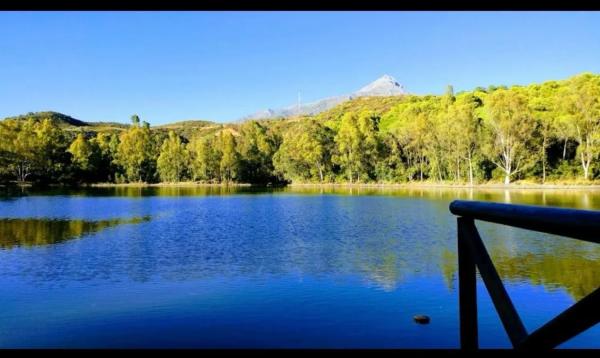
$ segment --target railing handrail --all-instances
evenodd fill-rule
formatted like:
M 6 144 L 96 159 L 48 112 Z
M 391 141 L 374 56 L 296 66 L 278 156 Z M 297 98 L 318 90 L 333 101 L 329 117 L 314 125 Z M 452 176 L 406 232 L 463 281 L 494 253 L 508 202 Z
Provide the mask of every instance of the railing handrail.
M 494 223 L 507 225 L 540 232 L 558 235 L 596 243 L 600 243 L 600 211 L 561 208 L 526 205 L 505 204 L 479 201 L 455 200 L 450 205 L 450 211 L 455 215 Z
M 553 348 L 600 322 L 600 287 L 529 335 L 516 310 L 488 253 L 475 225 L 475 220 L 480 220 L 578 239 L 600 244 L 600 212 L 593 211 L 522 205 L 457 200 L 450 203 L 450 211 L 457 216 L 458 241 L 459 304 L 461 348 L 466 349 L 478 349 L 478 344 L 476 270 L 478 270 L 514 348 L 523 349 L 546 349 Z

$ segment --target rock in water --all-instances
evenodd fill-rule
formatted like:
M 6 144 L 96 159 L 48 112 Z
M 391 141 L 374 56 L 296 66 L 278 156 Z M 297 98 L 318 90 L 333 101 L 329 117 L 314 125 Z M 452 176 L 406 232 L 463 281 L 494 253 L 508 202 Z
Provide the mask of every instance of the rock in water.
M 415 322 L 419 324 L 428 324 L 430 321 L 430 317 L 425 315 L 416 315 L 413 317 Z

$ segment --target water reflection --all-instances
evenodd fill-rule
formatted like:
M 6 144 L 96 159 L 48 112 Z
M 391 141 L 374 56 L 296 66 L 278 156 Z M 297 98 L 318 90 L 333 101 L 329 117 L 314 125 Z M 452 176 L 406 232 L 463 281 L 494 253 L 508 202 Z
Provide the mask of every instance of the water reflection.
M 128 267 L 115 267 L 114 272 L 126 272 L 133 281 L 146 281 L 157 275 L 176 280 L 210 277 L 243 275 L 259 277 L 264 274 L 341 275 L 360 273 L 369 283 L 389 291 L 394 290 L 402 281 L 415 275 L 442 275 L 448 287 L 453 288 L 456 272 L 455 219 L 448 211 L 448 203 L 455 198 L 594 209 L 600 208 L 600 191 L 566 190 L 561 191 L 449 188 L 364 188 L 320 187 L 266 188 L 214 186 L 189 187 L 126 187 L 98 188 L 75 191 L 54 191 L 60 198 L 38 198 L 58 212 L 77 196 L 82 196 L 76 208 L 99 207 L 97 196 L 146 197 L 143 205 L 152 213 L 172 211 L 174 216 L 163 220 L 157 217 L 146 233 L 114 249 Z M 549 289 L 564 287 L 575 298 L 582 297 L 600 284 L 600 246 L 494 225 L 489 225 L 482 232 L 500 275 L 514 281 L 542 284 Z M 132 219 L 90 220 L 0 219 L 0 248 L 53 244 L 119 225 L 147 221 L 149 217 L 137 217 Z M 140 209 L 129 201 L 121 200 L 108 203 L 117 214 Z M 64 258 L 44 262 L 62 268 Z M 161 201 L 156 199 L 167 196 L 181 197 L 176 201 Z M 253 197 L 232 194 L 268 194 Z M 227 200 L 215 200 L 214 196 L 228 196 Z M 387 200 L 387 196 L 405 200 Z
M 98 187 L 74 189 L 63 188 L 43 189 L 22 188 L 17 192 L 5 192 L 0 198 L 12 200 L 20 196 L 73 196 L 96 197 L 156 197 L 216 196 L 229 195 L 262 195 L 266 194 L 303 195 L 388 196 L 450 201 L 456 199 L 491 201 L 517 204 L 525 204 L 567 207 L 583 209 L 600 209 L 600 189 L 596 188 L 534 189 L 475 188 L 461 187 L 452 188 L 444 187 L 405 187 L 383 186 L 356 187 L 344 186 L 293 186 L 272 188 L 251 186 L 201 185 L 182 186 L 130 186 Z
M 136 217 L 129 219 L 114 219 L 94 221 L 57 219 L 31 218 L 0 218 L 0 248 L 5 249 L 9 249 L 18 246 L 23 246 L 28 247 L 54 244 L 82 237 L 88 234 L 98 232 L 107 228 L 125 224 L 137 224 L 145 221 L 149 221 L 150 217 Z
M 45 245 L 96 233 L 93 238 L 27 250 L 0 250 L 0 304 L 11 305 L 0 318 L 0 331 L 18 320 L 23 327 L 43 326 L 36 321 L 29 322 L 31 301 L 40 301 L 38 316 L 52 319 L 51 312 L 67 312 L 74 307 L 108 320 L 87 302 L 134 313 L 137 319 L 120 321 L 100 332 L 123 331 L 123 322 L 137 322 L 151 313 L 140 313 L 144 303 L 151 312 L 165 310 L 165 317 L 172 317 L 171 311 L 183 305 L 181 317 L 186 332 L 199 332 L 197 325 L 203 322 L 230 322 L 228 333 L 240 327 L 274 326 L 277 322 L 292 322 L 298 333 L 355 331 L 355 327 L 378 327 L 377 337 L 388 331 L 391 341 L 417 342 L 413 336 L 398 337 L 398 333 L 424 333 L 405 315 L 423 312 L 435 316 L 426 345 L 455 331 L 457 298 L 456 218 L 447 211 L 450 200 L 465 199 L 600 209 L 600 192 L 514 190 L 507 194 L 505 190 L 364 188 L 273 188 L 205 187 L 127 187 L 72 191 L 60 191 L 0 202 L 0 216 L 82 218 L 86 220 L 0 219 L 0 247 Z M 500 275 L 509 288 L 529 294 L 542 286 L 549 291 L 560 290 L 556 295 L 541 294 L 567 301 L 579 299 L 600 285 L 600 246 L 493 224 L 477 223 L 478 227 Z M 526 309 L 527 318 L 538 317 L 541 323 L 551 317 L 544 312 L 556 302 L 535 296 Z M 282 320 L 282 313 L 295 313 L 290 307 L 298 308 L 296 319 Z M 51 309 L 45 306 L 50 293 L 57 295 Z M 143 225 L 121 225 L 149 220 L 145 215 L 152 215 L 152 221 Z M 115 217 L 135 219 L 100 220 L 109 212 Z M 211 328 L 206 329 L 204 338 L 220 335 Z M 361 314 L 374 320 L 352 321 Z M 185 309 L 184 300 L 198 301 Z M 327 326 L 300 325 L 309 321 Z M 404 319 L 410 327 L 396 326 Z M 482 318 L 482 332 L 489 322 Z M 204 306 L 207 311 L 194 317 Z M 148 332 L 151 341 L 156 331 Z
M 494 263 L 499 274 L 505 282 L 522 283 L 527 283 L 544 286 L 549 291 L 554 291 L 563 288 L 576 300 L 581 299 L 600 286 L 600 260 L 594 259 L 582 258 L 576 255 L 569 255 L 558 257 L 551 254 L 536 254 L 528 253 L 523 255 L 508 256 L 492 255 Z M 444 258 L 443 270 L 448 286 L 454 288 L 454 279 L 457 275 L 456 256 L 455 252 L 448 251 Z

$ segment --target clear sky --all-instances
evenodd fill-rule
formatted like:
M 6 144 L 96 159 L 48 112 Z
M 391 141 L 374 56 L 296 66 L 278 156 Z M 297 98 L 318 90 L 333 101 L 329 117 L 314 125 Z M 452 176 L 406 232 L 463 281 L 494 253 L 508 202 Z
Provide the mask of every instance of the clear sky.
M 393 75 L 411 94 L 442 93 L 447 84 L 452 84 L 456 91 L 472 89 L 477 86 L 524 84 L 564 78 L 586 71 L 600 73 L 600 13 L 592 12 L 195 12 L 1 12 L 0 17 L 0 117 L 45 110 L 58 111 L 86 121 L 110 121 L 127 122 L 134 112 L 153 125 L 188 119 L 230 121 L 266 108 L 277 108 L 294 104 L 300 90 L 303 102 L 352 92 L 384 74 Z

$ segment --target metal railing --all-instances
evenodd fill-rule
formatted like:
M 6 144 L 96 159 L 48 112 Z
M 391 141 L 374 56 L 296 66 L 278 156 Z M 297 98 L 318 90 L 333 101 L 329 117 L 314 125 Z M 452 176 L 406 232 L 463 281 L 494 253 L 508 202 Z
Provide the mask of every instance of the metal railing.
M 477 299 L 476 290 L 476 270 L 478 270 L 514 349 L 552 349 L 600 322 L 600 287 L 532 333 L 528 334 L 495 268 L 475 225 L 474 219 L 577 239 L 600 244 L 600 212 L 593 211 L 472 201 L 455 200 L 450 205 L 450 212 L 457 216 L 458 237 L 460 343 L 462 349 L 478 349 Z

